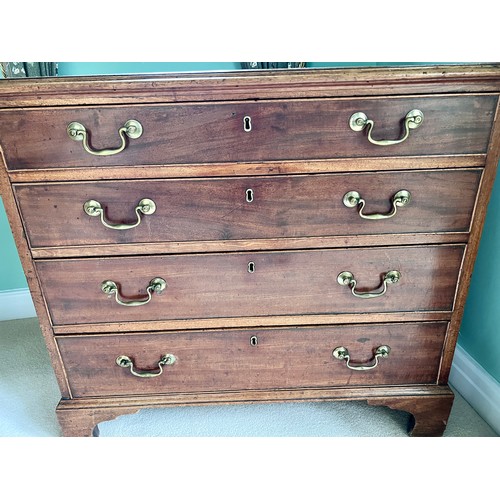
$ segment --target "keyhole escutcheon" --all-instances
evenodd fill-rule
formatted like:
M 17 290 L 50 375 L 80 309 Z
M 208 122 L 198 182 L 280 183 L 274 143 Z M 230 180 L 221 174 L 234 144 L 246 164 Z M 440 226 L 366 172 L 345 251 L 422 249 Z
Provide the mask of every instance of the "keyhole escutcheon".
M 252 121 L 250 116 L 244 116 L 243 121 L 243 128 L 245 132 L 250 132 L 252 129 Z
M 255 263 L 251 261 L 251 262 L 248 263 L 248 272 L 250 273 L 254 273 L 255 271 Z
M 250 337 L 250 345 L 253 346 L 257 346 L 258 344 L 258 337 L 254 335 Z
M 254 201 L 254 193 L 252 189 L 247 189 L 245 193 L 245 197 L 247 202 L 250 203 Z

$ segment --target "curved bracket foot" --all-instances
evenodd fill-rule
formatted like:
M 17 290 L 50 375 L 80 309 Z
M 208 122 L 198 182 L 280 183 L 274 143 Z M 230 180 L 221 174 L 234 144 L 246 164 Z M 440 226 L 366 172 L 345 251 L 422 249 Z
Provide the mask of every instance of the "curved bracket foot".
M 409 412 L 412 416 L 409 423 L 408 435 L 415 437 L 438 437 L 442 436 L 445 430 L 454 399 L 454 396 L 451 390 L 447 394 L 432 396 L 408 396 L 388 398 L 376 398 L 367 400 L 368 404 L 386 406 L 392 409 Z
M 121 407 L 109 408 L 94 408 L 90 409 L 86 408 L 73 409 L 61 407 L 56 408 L 56 414 L 64 437 L 99 437 L 98 423 L 114 419 L 123 414 L 130 414 L 138 412 L 141 408 L 137 407 L 119 408 Z

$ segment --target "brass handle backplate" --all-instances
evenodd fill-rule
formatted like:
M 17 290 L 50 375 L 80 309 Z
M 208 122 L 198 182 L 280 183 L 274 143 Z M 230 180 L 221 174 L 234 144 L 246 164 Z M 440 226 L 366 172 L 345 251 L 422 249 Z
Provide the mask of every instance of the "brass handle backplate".
M 352 130 L 357 132 L 362 131 L 366 128 L 368 132 L 367 137 L 370 143 L 380 146 L 387 146 L 399 144 L 405 141 L 409 136 L 410 130 L 418 128 L 422 124 L 424 117 L 423 112 L 417 109 L 415 109 L 408 112 L 404 120 L 404 132 L 402 138 L 395 140 L 376 140 L 372 138 L 372 133 L 374 125 L 374 121 L 369 119 L 365 113 L 361 112 L 357 112 L 352 115 L 349 120 L 349 125 Z
M 85 126 L 78 122 L 71 122 L 67 127 L 67 135 L 73 140 L 82 142 L 84 150 L 90 154 L 100 156 L 108 156 L 117 154 L 121 152 L 126 148 L 127 142 L 126 137 L 133 139 L 139 138 L 143 132 L 143 128 L 140 122 L 136 120 L 128 120 L 123 126 L 119 128 L 118 132 L 121 139 L 121 144 L 118 148 L 97 150 L 93 149 L 89 144 L 89 133 L 85 127 Z
M 136 300 L 126 301 L 121 298 L 118 285 L 114 281 L 106 280 L 101 283 L 101 288 L 102 292 L 110 296 L 114 295 L 117 303 L 123 306 L 141 306 L 150 302 L 152 298 L 152 294 L 155 293 L 159 294 L 165 289 L 167 285 L 165 280 L 157 277 L 151 280 L 146 290 L 148 297 L 143 300 Z
M 382 290 L 375 292 L 360 292 L 356 291 L 357 282 L 352 273 L 348 271 L 344 271 L 339 274 L 337 278 L 338 283 L 343 286 L 349 286 L 353 295 L 359 298 L 366 299 L 379 297 L 385 294 L 387 290 L 387 285 L 396 283 L 400 280 L 401 276 L 400 271 L 390 271 L 385 274 L 381 286 L 382 286 Z
M 156 210 L 156 205 L 153 200 L 145 198 L 139 201 L 138 205 L 135 208 L 137 219 L 135 223 L 129 224 L 114 224 L 110 223 L 105 220 L 104 210 L 102 207 L 101 203 L 95 200 L 90 200 L 86 201 L 83 207 L 86 214 L 92 217 L 100 216 L 101 222 L 105 227 L 116 230 L 124 230 L 136 227 L 141 223 L 141 213 L 144 215 L 152 215 Z
M 373 363 L 369 365 L 356 365 L 354 366 L 350 364 L 350 356 L 349 352 L 347 348 L 342 346 L 338 347 L 333 350 L 332 354 L 334 358 L 343 361 L 345 359 L 347 368 L 358 371 L 364 371 L 374 369 L 378 364 L 379 358 L 387 358 L 389 355 L 391 350 L 389 346 L 383 345 L 376 348 Z
M 123 368 L 129 368 L 132 375 L 143 378 L 151 378 L 159 376 L 163 373 L 163 366 L 168 365 L 173 365 L 176 361 L 176 357 L 171 354 L 166 354 L 161 357 L 158 363 L 158 371 L 154 371 L 144 370 L 137 371 L 134 367 L 134 363 L 132 359 L 125 355 L 121 355 L 116 358 L 116 364 Z
M 411 193 L 406 190 L 399 190 L 392 198 L 392 208 L 390 212 L 386 214 L 364 214 L 363 212 L 366 202 L 357 191 L 349 191 L 344 195 L 343 200 L 344 205 L 349 208 L 359 207 L 358 212 L 360 217 L 364 219 L 376 220 L 392 218 L 397 212 L 397 207 L 403 207 L 409 204 L 411 200 Z

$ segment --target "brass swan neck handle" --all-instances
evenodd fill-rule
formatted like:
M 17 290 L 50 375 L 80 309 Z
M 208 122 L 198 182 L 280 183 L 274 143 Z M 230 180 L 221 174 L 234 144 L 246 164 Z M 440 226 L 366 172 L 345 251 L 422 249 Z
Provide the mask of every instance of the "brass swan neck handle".
M 337 278 L 338 283 L 343 286 L 349 286 L 353 295 L 358 298 L 364 299 L 368 299 L 380 297 L 386 293 L 388 284 L 392 284 L 397 283 L 401 279 L 401 275 L 399 271 L 390 271 L 385 274 L 382 281 L 382 291 L 373 292 L 358 292 L 356 289 L 357 282 L 353 274 L 348 271 L 344 271 L 339 274 Z
M 91 147 L 89 143 L 89 136 L 90 134 L 84 125 L 78 122 L 71 122 L 67 127 L 67 134 L 73 141 L 81 142 L 85 151 L 90 154 L 98 156 L 109 156 L 117 154 L 123 151 L 127 145 L 127 139 L 125 138 L 134 139 L 139 138 L 143 132 L 143 128 L 140 122 L 136 120 L 128 120 L 123 126 L 118 129 L 118 133 L 121 139 L 121 143 L 119 147 L 112 149 L 108 149 L 96 150 Z
M 85 213 L 92 217 L 100 217 L 101 223 L 106 227 L 115 230 L 125 230 L 137 227 L 142 222 L 141 215 L 152 215 L 156 210 L 156 205 L 153 200 L 145 198 L 145 199 L 140 200 L 135 209 L 137 220 L 133 223 L 129 224 L 117 223 L 109 223 L 105 218 L 104 209 L 99 201 L 91 200 L 86 201 L 83 207 Z
M 423 112 L 417 109 L 413 109 L 406 114 L 404 121 L 404 131 L 403 135 L 400 139 L 392 140 L 376 140 L 372 138 L 372 133 L 374 126 L 374 121 L 368 118 L 366 114 L 362 112 L 357 112 L 352 115 L 349 120 L 349 125 L 352 130 L 358 132 L 367 129 L 367 137 L 370 143 L 379 146 L 390 146 L 399 144 L 407 140 L 410 134 L 410 130 L 418 128 L 423 122 L 424 117 Z
M 115 296 L 115 300 L 119 305 L 131 307 L 138 306 L 142 306 L 147 304 L 151 301 L 153 292 L 159 294 L 166 288 L 166 281 L 161 278 L 153 278 L 146 289 L 148 297 L 143 300 L 133 300 L 127 301 L 121 298 L 118 285 L 113 280 L 106 280 L 101 283 L 101 288 L 102 292 L 110 296 Z
M 345 194 L 343 198 L 343 203 L 346 207 L 351 208 L 358 207 L 359 216 L 364 219 L 373 220 L 389 219 L 396 215 L 398 208 L 407 206 L 411 200 L 411 193 L 406 190 L 400 190 L 392 196 L 392 208 L 390 212 L 386 214 L 367 214 L 363 213 L 366 204 L 365 200 L 361 197 L 360 193 L 356 191 L 350 191 Z
M 135 369 L 133 360 L 129 357 L 125 355 L 121 355 L 116 358 L 116 364 L 123 368 L 129 368 L 131 374 L 137 377 L 144 378 L 151 378 L 160 376 L 163 372 L 163 366 L 168 365 L 173 365 L 176 361 L 176 357 L 171 354 L 164 354 L 158 362 L 158 371 L 142 370 L 137 370 Z
M 376 348 L 375 353 L 372 364 L 368 365 L 360 365 L 362 364 L 352 365 L 351 360 L 349 352 L 347 348 L 343 346 L 338 347 L 333 350 L 332 354 L 334 358 L 342 361 L 345 360 L 347 368 L 357 371 L 364 371 L 373 369 L 378 366 L 379 358 L 387 358 L 389 355 L 391 350 L 389 346 L 383 345 Z

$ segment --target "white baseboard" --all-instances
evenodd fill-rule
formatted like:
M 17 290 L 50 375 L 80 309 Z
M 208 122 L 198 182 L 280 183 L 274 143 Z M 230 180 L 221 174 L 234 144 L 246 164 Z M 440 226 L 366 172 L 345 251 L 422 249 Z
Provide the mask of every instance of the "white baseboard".
M 453 386 L 495 432 L 500 435 L 500 383 L 495 379 L 480 365 L 459 345 L 457 345 L 448 383 Z
M 24 289 L 19 289 L 0 291 L 0 321 L 10 320 L 34 317 L 37 315 L 36 314 L 29 290 L 26 288 Z

